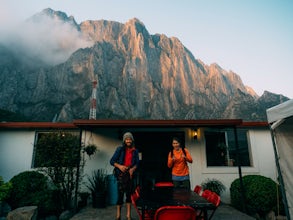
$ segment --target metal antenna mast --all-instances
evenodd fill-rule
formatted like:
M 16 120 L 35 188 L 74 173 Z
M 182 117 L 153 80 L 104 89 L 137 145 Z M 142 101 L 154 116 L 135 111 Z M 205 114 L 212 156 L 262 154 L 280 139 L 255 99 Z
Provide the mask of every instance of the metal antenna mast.
M 96 93 L 97 89 L 96 91 L 97 80 L 93 80 L 92 83 L 92 88 L 93 86 L 92 91 L 91 99 L 90 108 L 89 119 L 94 119 L 95 121 L 96 117 Z

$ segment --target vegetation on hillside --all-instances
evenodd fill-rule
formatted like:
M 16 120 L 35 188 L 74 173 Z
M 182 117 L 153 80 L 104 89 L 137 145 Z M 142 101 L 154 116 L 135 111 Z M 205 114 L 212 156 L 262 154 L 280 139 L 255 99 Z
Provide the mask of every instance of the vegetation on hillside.
M 29 119 L 19 113 L 16 113 L 1 109 L 0 110 L 0 122 L 26 122 L 30 121 Z

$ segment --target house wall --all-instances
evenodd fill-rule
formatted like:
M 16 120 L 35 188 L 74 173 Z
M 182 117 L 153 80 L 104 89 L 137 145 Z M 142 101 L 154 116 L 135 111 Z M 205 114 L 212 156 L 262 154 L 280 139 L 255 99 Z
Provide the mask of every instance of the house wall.
M 0 134 L 0 176 L 2 176 L 5 182 L 9 181 L 13 176 L 23 171 L 31 169 L 32 160 L 33 152 L 33 148 L 35 133 L 34 131 L 1 131 Z
M 85 145 L 85 146 L 89 144 L 96 144 L 98 148 L 98 150 L 95 154 L 90 157 L 89 156 L 85 154 L 83 155 L 86 161 L 85 168 L 84 166 L 84 171 L 85 177 L 90 176 L 93 170 L 100 169 L 104 169 L 106 170 L 108 174 L 112 174 L 113 170 L 113 168 L 110 164 L 110 159 L 115 151 L 116 147 L 122 144 L 118 137 L 118 130 L 116 129 L 107 129 L 103 128 L 105 129 L 98 129 L 93 132 L 87 131 L 83 131 L 82 134 L 82 141 Z
M 185 143 L 186 147 L 190 152 L 193 158 L 193 163 L 189 164 L 192 190 L 198 184 L 209 178 L 214 178 L 219 180 L 226 186 L 226 190 L 221 196 L 222 202 L 230 203 L 230 185 L 235 179 L 239 178 L 238 167 L 206 167 L 206 160 L 205 143 L 203 134 L 204 130 L 199 128 L 197 141 L 193 139 L 193 130 L 180 128 L 175 130 L 185 131 Z M 35 131 L 0 131 L 0 175 L 7 181 L 20 172 L 31 169 Z M 99 128 L 92 131 L 82 131 L 82 141 L 85 145 L 95 143 L 98 147 L 98 152 L 89 158 L 87 154 L 82 155 L 86 162 L 84 169 L 84 182 L 91 175 L 92 171 L 101 168 L 106 169 L 108 174 L 112 174 L 113 168 L 110 164 L 109 161 L 117 146 L 121 145 L 121 130 L 117 128 Z M 276 180 L 276 172 L 273 148 L 269 129 L 254 129 L 249 131 L 248 136 L 252 163 L 252 167 L 241 167 L 242 175 L 257 174 L 272 178 L 274 180 Z M 159 131 L 166 130 L 165 128 L 150 129 Z M 141 131 L 148 131 L 149 129 L 140 128 Z
M 231 184 L 235 179 L 239 178 L 239 174 L 238 167 L 207 167 L 206 162 L 206 154 L 209 153 L 205 151 L 205 144 L 203 134 L 203 130 L 200 130 L 198 140 L 196 141 L 190 140 L 190 148 L 194 161 L 190 166 L 191 176 L 191 183 L 192 187 L 198 184 L 200 185 L 202 181 L 204 181 L 209 178 L 210 179 L 214 178 L 220 180 L 226 187 L 225 192 L 221 195 L 221 199 L 223 202 L 230 203 L 230 188 Z M 248 140 L 250 149 L 251 157 L 251 167 L 241 167 L 242 176 L 249 175 L 262 175 L 270 178 L 276 181 L 276 170 L 273 147 L 269 129 L 255 129 L 253 130 L 249 130 L 248 135 Z

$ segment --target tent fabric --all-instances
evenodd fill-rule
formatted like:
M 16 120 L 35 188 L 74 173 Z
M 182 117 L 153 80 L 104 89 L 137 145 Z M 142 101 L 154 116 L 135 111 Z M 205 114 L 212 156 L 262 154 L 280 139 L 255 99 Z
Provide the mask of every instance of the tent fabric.
M 283 103 L 268 109 L 267 110 L 267 114 L 268 122 L 270 123 L 275 122 L 279 120 L 284 119 L 293 115 L 293 99 L 292 99 Z
M 291 126 L 287 125 L 289 126 L 283 126 L 276 128 L 274 134 L 276 139 L 276 143 L 278 152 L 279 163 L 282 175 L 284 182 L 284 186 L 288 204 L 290 216 L 293 217 L 293 187 L 292 189 L 293 183 L 293 147 L 292 142 L 293 144 L 293 125 Z
M 293 217 L 293 187 L 292 189 L 293 183 L 293 159 L 292 161 L 293 155 L 293 99 L 283 103 L 279 105 L 273 107 L 267 110 L 267 115 L 268 121 L 271 125 L 272 133 L 275 142 L 277 153 L 278 162 L 280 167 L 282 177 L 283 177 L 284 186 L 283 186 L 286 194 L 288 206 L 288 210 L 290 217 Z

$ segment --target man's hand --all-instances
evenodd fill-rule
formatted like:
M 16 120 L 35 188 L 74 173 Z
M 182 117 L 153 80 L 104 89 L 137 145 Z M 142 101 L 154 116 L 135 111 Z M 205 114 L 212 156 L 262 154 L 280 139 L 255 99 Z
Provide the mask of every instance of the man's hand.
M 129 169 L 130 177 L 132 177 L 134 172 L 136 168 L 137 167 L 133 167 Z
M 129 169 L 129 167 L 123 165 L 119 165 L 119 167 L 118 168 L 124 173 L 128 171 Z

